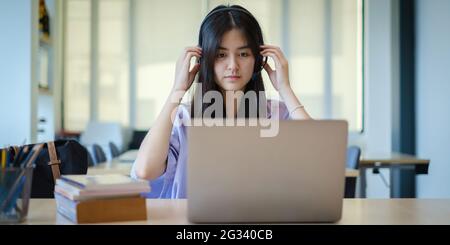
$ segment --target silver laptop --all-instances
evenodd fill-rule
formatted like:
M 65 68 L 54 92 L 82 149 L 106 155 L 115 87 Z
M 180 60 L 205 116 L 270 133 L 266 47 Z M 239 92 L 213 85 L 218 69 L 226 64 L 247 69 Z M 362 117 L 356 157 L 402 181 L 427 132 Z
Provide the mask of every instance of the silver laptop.
M 260 137 L 264 126 L 229 126 L 225 127 L 193 126 L 188 127 L 188 174 L 187 179 L 188 218 L 191 223 L 248 223 L 335 222 L 341 219 L 345 179 L 345 169 L 348 122 L 334 120 L 292 121 L 279 121 L 278 134 L 274 137 Z

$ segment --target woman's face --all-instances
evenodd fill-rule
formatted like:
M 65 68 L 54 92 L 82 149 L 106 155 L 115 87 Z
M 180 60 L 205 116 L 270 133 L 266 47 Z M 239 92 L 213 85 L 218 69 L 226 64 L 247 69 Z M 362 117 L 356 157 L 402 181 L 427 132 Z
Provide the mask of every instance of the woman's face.
M 240 30 L 236 29 L 232 29 L 224 34 L 215 61 L 214 69 L 215 73 L 215 81 L 223 91 L 243 91 L 246 85 L 250 80 L 253 74 L 255 61 L 255 57 L 252 53 L 251 49 L 247 46 L 247 40 Z

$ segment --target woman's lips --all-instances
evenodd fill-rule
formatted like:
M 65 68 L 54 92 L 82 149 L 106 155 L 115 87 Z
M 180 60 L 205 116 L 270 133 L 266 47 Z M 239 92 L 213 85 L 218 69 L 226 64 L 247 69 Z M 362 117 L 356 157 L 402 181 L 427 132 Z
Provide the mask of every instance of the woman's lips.
M 236 80 L 240 79 L 240 76 L 226 76 L 225 78 L 229 80 L 235 81 Z

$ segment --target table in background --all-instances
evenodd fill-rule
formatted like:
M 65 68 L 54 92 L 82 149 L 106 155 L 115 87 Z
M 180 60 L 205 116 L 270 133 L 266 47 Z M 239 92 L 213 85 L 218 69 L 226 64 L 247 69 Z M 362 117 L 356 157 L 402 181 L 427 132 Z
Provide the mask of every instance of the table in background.
M 121 154 L 118 158 L 119 161 L 122 162 L 134 162 L 137 157 L 138 151 L 139 150 L 129 150 Z
M 120 174 L 129 175 L 131 170 L 132 165 L 135 160 L 131 158 L 137 156 L 137 150 L 131 150 L 124 153 L 117 158 L 107 162 L 101 163 L 97 165 L 89 167 L 87 174 L 91 175 L 106 174 Z M 354 169 L 346 169 L 346 174 L 345 172 L 346 177 L 351 178 L 357 178 L 359 175 L 359 171 Z
M 87 174 L 91 175 L 106 174 L 120 174 L 129 175 L 133 163 L 136 158 L 138 150 L 130 150 L 123 153 L 119 156 L 118 157 L 106 162 L 100 163 L 94 166 L 89 166 Z
M 417 158 L 416 156 L 393 152 L 391 153 L 363 153 L 360 160 L 360 175 L 359 173 L 360 181 L 360 197 L 362 198 L 366 197 L 366 169 L 388 168 L 390 169 L 390 198 L 416 198 L 416 179 L 415 181 L 416 174 L 427 174 L 430 160 Z

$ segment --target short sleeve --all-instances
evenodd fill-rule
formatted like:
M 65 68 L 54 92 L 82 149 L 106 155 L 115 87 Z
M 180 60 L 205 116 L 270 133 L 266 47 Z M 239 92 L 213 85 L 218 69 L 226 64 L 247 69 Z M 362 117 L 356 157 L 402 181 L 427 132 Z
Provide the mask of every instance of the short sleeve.
M 180 182 L 184 184 L 185 174 L 180 168 L 184 168 L 184 157 L 179 156 L 184 153 L 183 149 L 185 130 L 185 126 L 181 120 L 185 116 L 189 115 L 185 106 L 180 106 L 177 112 L 173 125 L 169 141 L 167 158 L 166 163 L 166 169 L 162 175 L 154 180 L 150 181 L 151 191 L 147 196 L 147 198 L 178 198 L 184 194 L 183 188 L 179 189 Z M 133 178 L 137 178 L 134 168 L 135 168 L 134 163 L 130 174 Z
M 277 118 L 280 120 L 291 120 L 288 109 L 284 102 L 277 100 L 268 100 L 267 104 L 268 110 L 268 118 Z

